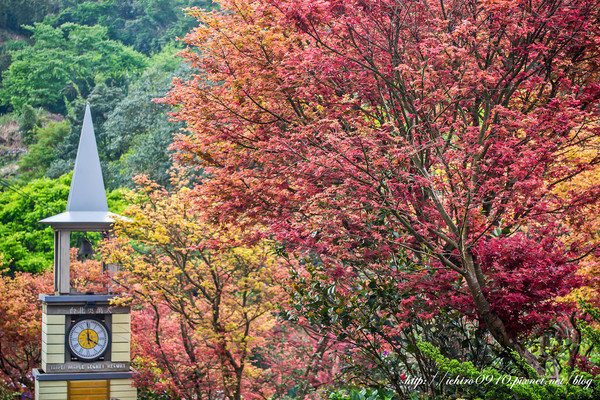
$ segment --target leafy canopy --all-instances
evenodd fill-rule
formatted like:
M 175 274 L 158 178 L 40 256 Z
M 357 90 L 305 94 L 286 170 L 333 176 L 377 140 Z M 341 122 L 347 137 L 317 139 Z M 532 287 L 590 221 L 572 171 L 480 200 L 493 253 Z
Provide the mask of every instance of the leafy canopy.
M 398 270 L 397 260 L 407 251 L 413 267 L 402 278 L 440 307 L 448 307 L 477 320 L 508 354 L 519 354 L 540 374 L 546 368 L 525 346 L 527 337 L 541 333 L 564 309 L 549 302 L 579 284 L 569 278 L 579 266 L 574 261 L 592 249 L 584 237 L 574 235 L 574 221 L 584 221 L 588 205 L 598 202 L 597 186 L 574 189 L 558 199 L 553 188 L 570 180 L 600 160 L 596 155 L 591 161 L 565 156 L 572 146 L 591 147 L 600 135 L 599 117 L 600 87 L 597 83 L 599 52 L 598 0 L 538 0 L 527 2 L 448 0 L 438 2 L 408 1 L 300 1 L 222 0 L 223 14 L 195 12 L 201 24 L 187 36 L 184 57 L 199 72 L 191 81 L 180 80 L 165 101 L 175 106 L 174 116 L 187 124 L 188 133 L 176 136 L 177 157 L 181 162 L 203 166 L 211 179 L 194 189 L 196 197 L 212 218 L 244 224 L 265 224 L 267 234 L 282 243 L 282 253 L 298 256 L 308 255 L 326 278 L 350 282 L 364 271 Z M 428 280 L 420 279 L 421 270 L 427 271 Z M 544 263 L 526 256 L 536 253 Z
M 202 210 L 195 207 L 185 175 L 179 169 L 172 177 L 173 190 L 168 190 L 144 177 L 137 177 L 139 191 L 129 197 L 130 204 L 124 212 L 131 220 L 118 222 L 115 229 L 117 237 L 103 246 L 112 261 L 118 262 L 123 269 L 118 281 L 128 293 L 133 294 L 134 312 L 133 334 L 138 338 L 134 343 L 134 352 L 140 374 L 138 381 L 140 385 L 170 398 L 197 398 L 239 400 L 243 398 L 266 398 L 274 392 L 283 393 L 296 387 L 305 392 L 321 382 L 308 374 L 311 368 L 316 372 L 333 368 L 329 362 L 321 362 L 331 343 L 327 341 L 324 345 L 301 334 L 301 330 L 277 322 L 276 307 L 287 299 L 279 283 L 285 272 L 281 260 L 274 256 L 265 240 L 245 246 L 241 238 L 247 234 L 234 227 L 206 222 Z M 283 375 L 291 371 L 308 375 L 303 378 L 288 381 Z M 321 381 L 330 381 L 330 374 L 324 372 Z M 270 380 L 281 382 L 275 386 Z
M 2 240 L 0 244 L 0 253 L 3 257 L 7 268 L 12 272 L 21 271 L 36 273 L 51 270 L 53 259 L 53 231 L 48 225 L 40 225 L 37 221 L 65 211 L 70 186 L 71 174 L 53 180 L 45 178 L 36 179 L 22 186 L 17 186 L 12 183 L 7 187 L 8 182 L 2 180 L 4 185 L 0 194 L 0 236 Z M 123 191 L 114 191 L 106 195 L 111 211 L 118 213 L 124 208 Z
M 56 27 L 68 22 L 89 26 L 98 25 L 105 27 L 111 40 L 118 41 L 147 55 L 160 51 L 166 44 L 171 43 L 178 37 L 182 37 L 188 31 L 193 28 L 195 21 L 184 13 L 186 8 L 193 7 L 199 7 L 209 10 L 215 5 L 209 0 L 100 0 L 90 1 L 79 1 L 79 2 L 64 9 L 56 15 L 49 15 L 44 19 L 45 23 Z
M 108 39 L 106 28 L 99 26 L 84 26 L 71 23 L 66 23 L 56 28 L 42 23 L 37 23 L 26 28 L 32 33 L 33 45 L 13 52 L 11 65 L 2 77 L 3 88 L 0 92 L 0 99 L 4 105 L 10 105 L 18 111 L 26 102 L 34 107 L 41 106 L 54 113 L 64 113 L 69 102 L 80 97 L 86 97 L 97 84 L 104 83 L 110 86 L 127 86 L 130 79 L 138 74 L 147 64 L 144 56 L 123 44 Z

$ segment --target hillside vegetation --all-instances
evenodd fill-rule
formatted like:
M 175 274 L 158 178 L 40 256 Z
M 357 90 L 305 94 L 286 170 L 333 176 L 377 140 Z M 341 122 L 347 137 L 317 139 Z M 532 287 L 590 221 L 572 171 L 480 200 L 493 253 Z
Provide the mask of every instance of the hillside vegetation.
M 41 184 L 59 198 L 65 194 L 59 179 L 73 169 L 85 103 L 90 103 L 106 187 L 110 190 L 133 186 L 133 176 L 144 174 L 167 186 L 171 162 L 168 148 L 173 136 L 183 125 L 169 121 L 167 114 L 168 106 L 155 103 L 153 99 L 164 96 L 169 89 L 174 76 L 187 76 L 188 68 L 175 54 L 183 47 L 177 38 L 183 38 L 198 22 L 185 13 L 191 7 L 210 9 L 214 7 L 211 0 L 103 0 L 89 1 L 43 0 L 25 2 L 5 1 L 0 4 L 0 184 L 0 214 L 2 222 L 2 244 L 0 250 L 13 270 L 38 271 L 50 267 L 51 257 L 43 254 L 50 250 L 51 235 L 47 232 L 40 238 L 23 239 L 24 232 L 42 232 L 35 219 L 53 213 L 49 208 L 26 221 L 14 212 L 27 212 L 25 193 L 35 192 Z M 20 200 L 23 204 L 14 209 L 8 208 Z M 36 196 L 37 207 L 45 208 Z

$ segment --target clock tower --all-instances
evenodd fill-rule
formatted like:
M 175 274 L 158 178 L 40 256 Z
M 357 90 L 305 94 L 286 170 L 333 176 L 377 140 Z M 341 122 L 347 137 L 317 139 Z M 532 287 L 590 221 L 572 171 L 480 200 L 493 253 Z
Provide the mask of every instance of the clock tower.
M 89 105 L 86 109 L 67 205 L 66 212 L 41 220 L 41 224 L 49 224 L 54 230 L 54 294 L 40 294 L 43 308 L 42 325 L 42 345 L 41 368 L 33 370 L 36 400 L 81 400 L 85 399 L 104 400 L 130 400 L 138 398 L 136 390 L 132 385 L 132 372 L 130 366 L 130 310 L 128 306 L 114 306 L 110 304 L 113 295 L 90 293 L 78 293 L 70 286 L 70 232 L 109 232 L 118 215 L 109 212 Z

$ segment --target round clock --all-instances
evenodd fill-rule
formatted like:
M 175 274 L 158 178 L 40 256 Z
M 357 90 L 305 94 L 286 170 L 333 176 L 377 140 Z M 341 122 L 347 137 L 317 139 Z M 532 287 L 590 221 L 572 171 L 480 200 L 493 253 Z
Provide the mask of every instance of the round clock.
M 104 323 L 98 319 L 93 317 L 84 317 L 75 321 L 71 326 L 67 334 L 67 345 L 72 355 L 76 357 L 81 361 L 94 361 L 103 356 L 107 349 L 109 344 L 109 334 L 108 329 Z

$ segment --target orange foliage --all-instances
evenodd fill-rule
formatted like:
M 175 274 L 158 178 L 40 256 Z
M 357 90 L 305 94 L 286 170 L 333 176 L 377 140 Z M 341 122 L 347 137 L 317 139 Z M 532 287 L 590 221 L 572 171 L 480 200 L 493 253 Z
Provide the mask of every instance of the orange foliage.
M 120 284 L 133 295 L 133 351 L 139 373 L 138 386 L 166 396 L 192 398 L 267 398 L 276 391 L 289 389 L 288 383 L 279 386 L 265 379 L 270 376 L 279 376 L 290 366 L 274 365 L 278 357 L 269 358 L 264 349 L 270 348 L 276 327 L 283 324 L 277 320 L 278 305 L 285 304 L 286 296 L 279 283 L 288 272 L 266 241 L 254 241 L 253 245 L 242 245 L 252 233 L 228 226 L 208 223 L 202 210 L 197 209 L 183 172 L 173 175 L 174 189 L 170 191 L 142 177 L 138 177 L 139 191 L 130 198 L 132 204 L 124 212 L 132 220 L 118 222 L 115 229 L 117 238 L 105 244 L 104 251 L 110 254 L 110 262 L 118 262 L 124 268 L 117 279 Z M 314 365 L 320 365 L 328 348 L 317 350 L 317 343 L 310 342 L 302 360 L 294 365 L 298 370 L 318 372 Z M 309 386 L 324 383 L 313 379 L 313 374 L 302 373 Z M 281 355 L 289 349 L 284 346 L 275 352 Z M 287 343 L 287 339 L 281 335 L 276 339 Z
M 41 350 L 41 323 L 42 319 L 41 306 L 37 296 L 41 293 L 48 293 L 52 291 L 52 271 L 46 271 L 40 274 L 17 272 L 14 277 L 2 275 L 0 270 L 0 331 L 0 382 L 5 381 L 8 388 L 16 392 L 28 392 L 33 390 L 34 384 L 31 374 L 32 368 L 39 366 Z

